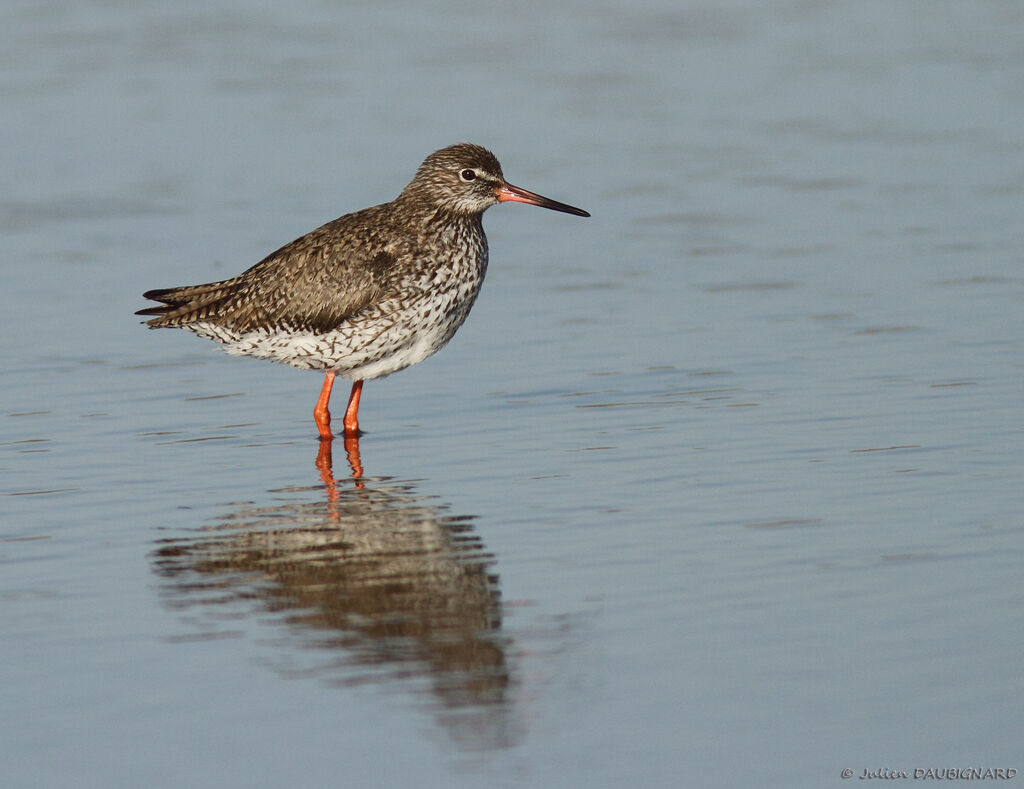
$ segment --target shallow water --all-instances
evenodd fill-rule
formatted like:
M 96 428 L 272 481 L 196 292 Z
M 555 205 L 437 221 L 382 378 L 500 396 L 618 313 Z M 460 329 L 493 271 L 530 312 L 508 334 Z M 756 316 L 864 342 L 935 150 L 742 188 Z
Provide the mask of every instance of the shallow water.
M 922 3 L 663 3 L 351 8 L 337 3 L 7 4 L 0 155 L 8 183 L 0 208 L 5 244 L 0 531 L 4 786 L 588 786 L 817 787 L 839 783 L 842 769 L 1020 768 L 1024 441 L 1021 434 L 1024 199 L 1024 13 L 1016 2 Z M 184 332 L 147 332 L 134 315 L 144 289 L 229 277 L 323 220 L 395 196 L 427 152 L 463 138 L 492 147 L 511 182 L 592 211 L 588 220 L 512 205 L 487 212 L 492 265 L 479 302 L 451 346 L 424 364 L 364 388 L 361 442 L 321 454 L 311 416 L 319 376 L 224 354 Z

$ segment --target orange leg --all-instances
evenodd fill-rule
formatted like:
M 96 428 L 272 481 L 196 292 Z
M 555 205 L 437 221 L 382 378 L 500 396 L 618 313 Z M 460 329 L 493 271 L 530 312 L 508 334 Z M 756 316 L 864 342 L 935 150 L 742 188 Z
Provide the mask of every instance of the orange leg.
M 330 429 L 330 415 L 328 407 L 332 390 L 333 384 L 336 374 L 334 371 L 328 371 L 318 400 L 314 412 L 314 416 L 319 433 L 322 440 L 331 440 L 333 436 Z
M 346 437 L 354 437 L 359 435 L 358 416 L 358 409 L 363 381 L 357 380 L 353 384 L 348 405 L 344 419 L 344 430 Z

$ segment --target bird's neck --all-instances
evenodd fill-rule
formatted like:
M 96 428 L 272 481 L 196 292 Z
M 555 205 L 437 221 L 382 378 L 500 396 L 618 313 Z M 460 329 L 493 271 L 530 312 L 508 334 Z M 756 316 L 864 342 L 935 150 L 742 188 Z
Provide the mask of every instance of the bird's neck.
M 408 189 L 393 201 L 395 214 L 402 217 L 406 221 L 424 226 L 446 226 L 450 228 L 462 228 L 471 233 L 482 231 L 482 212 L 461 212 L 442 205 L 424 200 L 418 195 L 409 193 Z

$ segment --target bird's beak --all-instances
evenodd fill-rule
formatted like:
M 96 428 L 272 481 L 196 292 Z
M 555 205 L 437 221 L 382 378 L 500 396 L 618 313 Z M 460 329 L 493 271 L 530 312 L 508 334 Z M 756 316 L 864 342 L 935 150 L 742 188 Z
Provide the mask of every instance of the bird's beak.
M 549 199 L 521 188 L 506 183 L 495 188 L 494 192 L 499 202 L 514 201 L 542 207 L 583 217 L 590 217 L 589 213 L 581 209 Z

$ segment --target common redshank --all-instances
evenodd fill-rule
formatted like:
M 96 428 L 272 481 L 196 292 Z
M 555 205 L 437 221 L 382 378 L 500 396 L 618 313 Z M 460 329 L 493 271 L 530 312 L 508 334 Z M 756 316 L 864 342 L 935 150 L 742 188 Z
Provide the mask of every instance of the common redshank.
M 150 328 L 181 328 L 222 343 L 229 354 L 254 356 L 327 373 L 313 414 L 322 440 L 331 438 L 329 400 L 336 375 L 354 381 L 344 420 L 345 436 L 359 436 L 358 409 L 363 381 L 381 378 L 425 359 L 444 347 L 464 322 L 480 290 L 488 263 L 488 249 L 481 214 L 497 202 L 516 201 L 585 217 L 590 213 L 506 183 L 497 157 L 479 145 L 460 143 L 435 152 L 426 158 L 412 180 L 395 200 L 340 217 L 287 244 L 235 278 L 211 283 L 147 291 L 143 297 L 162 303 L 135 313 L 157 316 L 146 322 Z

